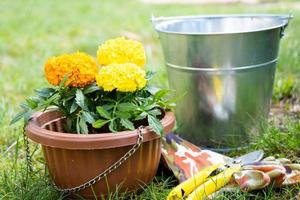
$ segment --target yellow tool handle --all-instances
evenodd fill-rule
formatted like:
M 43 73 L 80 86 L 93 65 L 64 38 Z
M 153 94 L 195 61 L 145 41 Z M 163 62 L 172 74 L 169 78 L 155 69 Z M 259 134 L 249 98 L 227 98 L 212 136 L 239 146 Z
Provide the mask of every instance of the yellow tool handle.
M 219 165 L 214 165 L 210 167 L 204 169 L 199 172 L 195 175 L 183 182 L 174 188 L 172 190 L 169 194 L 167 198 L 167 200 L 180 200 L 187 196 L 188 195 L 193 191 L 200 185 L 206 181 L 208 176 L 215 170 L 221 166 L 223 165 L 221 164 L 217 164 Z
M 236 165 L 227 169 L 217 175 L 207 179 L 207 181 L 201 185 L 188 196 L 187 200 L 201 200 L 205 197 L 206 197 L 222 188 L 223 187 L 229 182 L 231 178 L 234 173 L 240 171 L 241 167 L 240 165 Z

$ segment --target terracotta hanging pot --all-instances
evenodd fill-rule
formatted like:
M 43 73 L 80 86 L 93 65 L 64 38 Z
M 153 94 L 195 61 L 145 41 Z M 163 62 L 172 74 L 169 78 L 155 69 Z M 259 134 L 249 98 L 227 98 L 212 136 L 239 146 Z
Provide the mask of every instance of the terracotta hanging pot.
M 27 135 L 32 140 L 42 145 L 44 156 L 51 176 L 55 184 L 60 188 L 72 188 L 83 184 L 92 179 L 104 171 L 121 158 L 137 143 L 138 135 L 138 130 L 132 131 L 126 131 L 115 133 L 87 134 L 72 134 L 63 132 L 64 120 L 58 112 L 54 111 L 39 113 L 33 116 L 26 128 Z M 159 136 L 149 128 L 145 127 L 143 135 L 143 142 L 135 152 L 119 166 L 101 180 L 84 189 L 76 192 L 85 198 L 91 198 L 104 196 L 111 192 L 114 192 L 117 187 L 119 192 L 137 190 L 142 185 L 149 183 L 155 175 L 157 170 L 161 154 L 160 148 L 161 140 Z M 175 118 L 172 112 L 166 112 L 161 121 L 164 127 L 164 132 L 169 132 L 173 127 L 175 122 Z

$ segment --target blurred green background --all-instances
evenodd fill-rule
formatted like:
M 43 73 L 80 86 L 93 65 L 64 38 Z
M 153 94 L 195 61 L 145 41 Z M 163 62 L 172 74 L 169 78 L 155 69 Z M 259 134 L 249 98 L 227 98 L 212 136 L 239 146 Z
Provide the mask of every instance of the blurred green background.
M 299 116 L 299 100 L 300 28 L 300 1 L 264 1 L 255 4 L 235 3 L 211 4 L 186 3 L 180 4 L 164 4 L 162 0 L 160 4 L 147 4 L 140 1 L 102 0 L 42 0 L 38 1 L 30 0 L 0 0 L 0 112 L 0 199 L 57 199 L 59 195 L 49 185 L 48 181 L 44 182 L 43 170 L 39 173 L 35 174 L 35 178 L 22 180 L 24 151 L 22 147 L 22 123 L 9 127 L 9 121 L 18 111 L 18 104 L 26 97 L 33 94 L 33 89 L 48 85 L 44 78 L 43 71 L 43 65 L 46 59 L 50 56 L 79 51 L 84 51 L 95 56 L 98 45 L 107 39 L 121 35 L 139 40 L 144 44 L 147 55 L 147 67 L 158 72 L 155 80 L 155 84 L 167 85 L 167 79 L 162 52 L 157 36 L 150 21 L 151 15 L 158 16 L 187 15 L 239 13 L 274 13 L 287 14 L 292 13 L 294 17 L 286 30 L 286 34 L 281 44 L 280 55 L 277 71 L 273 98 L 274 106 L 280 114 Z M 148 192 L 150 195 L 143 193 L 144 196 L 134 196 L 138 199 L 159 199 L 168 193 L 168 188 L 161 191 L 159 185 L 155 184 Z M 296 117 L 296 121 L 292 121 L 292 129 L 298 131 L 299 119 Z M 37 152 L 37 165 L 42 165 L 43 160 Z M 294 153 L 293 158 L 298 159 L 299 153 Z M 40 181 L 47 186 L 40 189 Z M 273 144 L 269 147 L 269 151 L 273 151 Z M 297 138 L 294 134 L 289 137 Z M 288 145 L 287 148 L 295 148 Z M 273 142 L 277 144 L 277 139 Z

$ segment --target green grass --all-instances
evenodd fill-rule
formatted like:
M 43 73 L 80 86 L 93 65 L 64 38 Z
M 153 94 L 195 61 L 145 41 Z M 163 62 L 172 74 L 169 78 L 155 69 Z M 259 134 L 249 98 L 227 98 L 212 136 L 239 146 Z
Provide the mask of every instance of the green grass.
M 281 80 L 284 84 L 276 84 L 276 93 L 280 98 L 273 97 L 279 101 L 282 96 L 289 95 L 295 98 L 299 97 L 300 33 L 300 6 L 293 3 L 283 3 L 256 5 L 245 5 L 241 4 L 229 5 L 146 5 L 136 1 L 100 1 L 80 0 L 76 1 L 68 0 L 39 1 L 1 0 L 0 5 L 0 95 L 0 199 L 64 199 L 63 195 L 56 192 L 50 183 L 40 148 L 32 143 L 31 148 L 32 152 L 36 149 L 33 157 L 36 173 L 28 173 L 24 164 L 25 155 L 22 137 L 22 124 L 9 127 L 9 122 L 18 111 L 18 104 L 27 96 L 33 94 L 33 89 L 47 84 L 43 76 L 43 64 L 46 58 L 53 55 L 80 50 L 95 55 L 98 45 L 106 39 L 121 35 L 131 35 L 143 41 L 146 48 L 148 60 L 147 66 L 159 72 L 155 82 L 157 84 L 167 85 L 166 72 L 163 65 L 163 58 L 159 42 L 150 22 L 151 15 L 160 16 L 198 14 L 219 13 L 289 13 L 292 9 L 294 17 L 286 31 L 286 36 L 281 43 L 280 60 L 278 64 L 276 83 Z M 299 161 L 300 144 L 299 140 L 300 134 L 299 113 L 289 115 L 279 119 L 280 123 L 270 123 L 270 127 L 266 132 L 265 136 L 250 148 L 253 149 L 263 148 L 269 154 L 274 154 L 280 156 L 287 156 L 295 161 Z M 118 193 L 114 194 L 111 199 L 164 199 L 171 188 L 175 184 L 174 179 L 170 180 L 163 176 L 158 176 L 154 182 L 144 188 L 143 193 L 122 195 Z M 239 192 L 221 195 L 219 199 L 289 199 L 295 196 L 299 187 L 295 186 L 276 190 L 270 187 L 264 190 L 247 194 Z M 293 76 L 292 91 L 288 78 Z M 243 152 L 234 152 L 238 154 Z

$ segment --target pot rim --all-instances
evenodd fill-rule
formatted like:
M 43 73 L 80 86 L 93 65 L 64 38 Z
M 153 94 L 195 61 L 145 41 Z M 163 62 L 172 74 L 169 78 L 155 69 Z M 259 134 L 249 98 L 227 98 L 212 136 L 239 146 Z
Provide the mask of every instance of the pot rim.
M 124 131 L 116 133 L 87 134 L 76 134 L 60 132 L 53 131 L 42 128 L 38 123 L 38 122 L 41 117 L 45 117 L 45 115 L 54 115 L 58 111 L 49 111 L 42 113 L 40 112 L 33 115 L 31 119 L 28 123 L 25 129 L 28 137 L 32 140 L 45 146 L 49 146 L 57 148 L 72 149 L 99 149 L 114 148 L 118 147 L 134 145 L 136 143 L 138 136 L 137 130 L 131 131 Z M 174 127 L 175 123 L 175 117 L 173 112 L 165 112 L 165 115 L 161 121 L 165 132 L 169 132 Z M 148 126 L 146 126 L 144 134 L 144 142 L 161 138 Z M 58 115 L 57 117 L 51 120 L 51 121 L 59 119 Z

